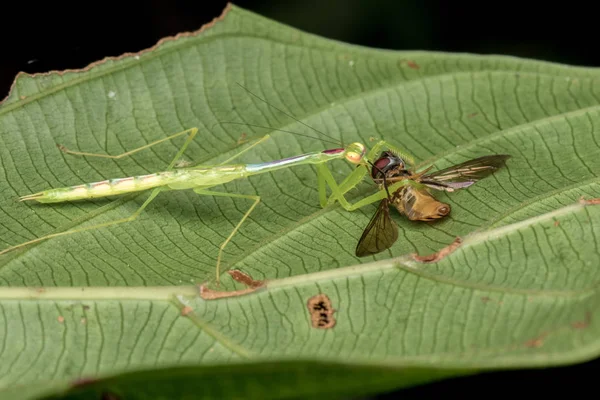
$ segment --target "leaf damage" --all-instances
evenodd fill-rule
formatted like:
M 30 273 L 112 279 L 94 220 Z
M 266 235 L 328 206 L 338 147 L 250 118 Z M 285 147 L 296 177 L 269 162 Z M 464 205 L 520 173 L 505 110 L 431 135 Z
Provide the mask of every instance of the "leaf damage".
M 313 328 L 322 329 L 330 329 L 334 327 L 336 323 L 336 320 L 333 314 L 336 310 L 332 307 L 332 302 L 326 294 L 322 293 L 312 297 L 307 301 L 307 305 L 310 315 L 311 323 Z
M 545 332 L 532 339 L 528 340 L 524 343 L 525 346 L 531 348 L 538 348 L 543 346 L 544 342 L 544 339 L 550 334 L 547 332 Z
M 235 269 L 235 270 L 228 271 L 234 280 L 243 284 L 249 287 L 254 288 L 262 287 L 267 282 L 264 280 L 255 280 L 249 275 L 239 270 Z
M 479 299 L 484 303 L 492 303 L 500 305 L 504 304 L 503 303 L 503 301 L 494 299 L 488 296 L 484 296 Z
M 181 310 L 180 314 L 183 316 L 185 316 L 189 315 L 193 311 L 192 307 L 188 306 L 184 306 Z
M 583 196 L 579 198 L 579 203 L 583 205 L 600 205 L 600 198 L 596 198 L 588 199 L 586 200 Z
M 444 258 L 451 254 L 462 245 L 463 241 L 461 237 L 456 237 L 456 239 L 449 245 L 443 248 L 437 252 L 429 255 L 421 256 L 419 254 L 415 253 L 410 254 L 410 257 L 414 260 L 418 262 L 427 263 L 432 263 L 441 261 Z M 585 199 L 584 196 L 581 196 L 578 201 L 579 204 L 585 206 L 596 205 L 600 205 L 600 198 Z M 555 220 L 553 224 L 555 227 L 560 225 L 560 220 Z
M 565 331 L 570 329 L 579 330 L 586 329 L 591 325 L 592 314 L 589 310 L 585 312 L 583 319 L 579 320 L 545 331 L 541 333 L 535 337 L 524 342 L 524 347 L 534 348 L 538 348 L 543 346 L 546 338 L 550 335 Z
M 213 300 L 223 298 L 242 296 L 254 292 L 259 289 L 266 287 L 266 280 L 255 280 L 247 274 L 239 270 L 236 269 L 228 271 L 229 275 L 236 281 L 245 285 L 248 288 L 232 291 L 221 291 L 208 288 L 205 283 L 199 286 L 200 297 L 205 300 Z
M 414 70 L 419 70 L 420 68 L 419 64 L 412 60 L 404 59 L 406 60 L 401 60 L 400 63 L 401 66 L 406 66 Z
M 579 321 L 576 321 L 571 324 L 571 327 L 575 329 L 584 329 L 590 326 L 592 317 L 592 313 L 588 310 L 585 314 L 584 319 Z
M 418 255 L 417 253 L 413 253 L 410 255 L 415 261 L 425 263 L 429 263 L 438 262 L 452 253 L 462 244 L 462 239 L 458 236 L 451 244 L 443 248 L 437 252 L 429 255 L 423 256 Z

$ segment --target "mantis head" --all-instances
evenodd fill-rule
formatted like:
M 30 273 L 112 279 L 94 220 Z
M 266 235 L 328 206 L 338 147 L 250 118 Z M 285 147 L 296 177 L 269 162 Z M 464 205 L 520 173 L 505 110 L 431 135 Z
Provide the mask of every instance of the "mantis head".
M 363 162 L 366 152 L 366 147 L 362 143 L 356 142 L 350 144 L 345 150 L 345 159 L 354 164 L 360 164 Z

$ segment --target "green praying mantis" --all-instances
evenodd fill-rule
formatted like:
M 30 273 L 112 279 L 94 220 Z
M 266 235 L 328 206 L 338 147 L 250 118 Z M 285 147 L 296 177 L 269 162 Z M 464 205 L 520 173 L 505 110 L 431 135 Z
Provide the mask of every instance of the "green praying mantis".
M 231 162 L 252 148 L 269 139 L 270 135 L 265 135 L 254 143 L 219 164 L 176 168 L 176 164 L 199 131 L 196 126 L 118 155 L 112 155 L 72 151 L 62 146 L 58 146 L 64 153 L 81 156 L 120 159 L 163 142 L 187 135 L 185 142 L 166 169 L 156 173 L 112 179 L 60 188 L 50 189 L 20 197 L 19 201 L 36 201 L 40 203 L 55 203 L 119 195 L 153 189 L 144 203 L 129 217 L 95 225 L 68 230 L 43 236 L 0 251 L 0 255 L 31 244 L 57 237 L 116 225 L 134 221 L 155 198 L 162 192 L 173 190 L 191 190 L 200 195 L 216 196 L 247 199 L 254 201 L 219 248 L 215 270 L 216 284 L 220 283 L 221 266 L 224 249 L 260 201 L 262 197 L 255 195 L 224 192 L 209 190 L 215 186 L 260 174 L 273 172 L 281 169 L 310 164 L 316 166 L 320 206 L 324 208 L 337 202 L 347 211 L 352 211 L 381 200 L 387 196 L 388 191 L 393 192 L 411 181 L 403 181 L 392 184 L 387 189 L 383 189 L 354 203 L 350 203 L 345 197 L 346 193 L 358 185 L 369 172 L 369 167 L 377 158 L 380 151 L 385 148 L 401 156 L 412 164 L 413 158 L 395 146 L 383 140 L 379 140 L 368 152 L 364 144 L 357 142 L 352 143 L 347 146 L 303 154 L 283 159 L 253 164 L 232 164 Z M 344 160 L 357 166 L 339 185 L 326 165 L 333 160 Z M 306 124 L 267 102 L 238 83 L 248 93 L 303 125 L 326 137 L 331 137 Z M 331 191 L 331 195 L 327 197 L 327 185 Z M 242 124 L 258 127 L 258 125 Z

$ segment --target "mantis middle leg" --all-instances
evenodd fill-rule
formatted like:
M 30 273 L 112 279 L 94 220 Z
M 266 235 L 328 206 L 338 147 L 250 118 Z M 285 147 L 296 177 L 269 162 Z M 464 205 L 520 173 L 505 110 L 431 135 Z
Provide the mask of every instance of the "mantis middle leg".
M 228 193 L 211 191 L 200 188 L 196 189 L 193 189 L 194 192 L 201 195 L 205 195 L 226 197 L 235 198 L 242 198 L 249 199 L 254 201 L 238 223 L 231 232 L 224 242 L 220 245 L 217 259 L 216 270 L 215 268 L 216 276 L 216 283 L 218 287 L 220 283 L 220 268 L 222 257 L 223 252 L 226 245 L 230 242 L 232 238 L 254 209 L 260 201 L 260 196 Z

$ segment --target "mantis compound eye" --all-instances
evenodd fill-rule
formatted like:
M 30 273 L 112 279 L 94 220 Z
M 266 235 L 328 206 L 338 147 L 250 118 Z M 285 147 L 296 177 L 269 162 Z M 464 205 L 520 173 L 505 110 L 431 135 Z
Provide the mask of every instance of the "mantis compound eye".
M 366 152 L 366 150 L 365 146 L 360 143 L 352 143 L 348 148 L 345 157 L 348 161 L 354 164 L 359 164 L 362 160 L 363 159 Z

